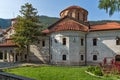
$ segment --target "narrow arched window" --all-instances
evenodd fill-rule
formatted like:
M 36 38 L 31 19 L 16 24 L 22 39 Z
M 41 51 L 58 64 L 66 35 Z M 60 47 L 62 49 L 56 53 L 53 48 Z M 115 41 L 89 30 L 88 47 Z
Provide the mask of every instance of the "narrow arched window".
M 63 55 L 62 58 L 62 60 L 66 60 L 66 55 Z
M 120 45 L 120 38 L 118 36 L 116 39 L 116 45 Z
M 93 46 L 97 46 L 97 39 L 95 37 L 93 40 Z
M 115 57 L 115 61 L 120 61 L 120 55 L 116 55 Z
M 96 61 L 97 59 L 97 55 L 93 55 L 93 60 Z
M 66 38 L 64 38 L 62 39 L 63 45 L 66 45 Z
M 42 47 L 45 47 L 45 40 L 42 40 Z
M 81 46 L 85 45 L 84 44 L 84 39 L 81 39 Z
M 81 56 L 81 60 L 84 60 L 84 56 L 82 54 Z
M 78 21 L 80 16 L 78 11 L 77 15 Z

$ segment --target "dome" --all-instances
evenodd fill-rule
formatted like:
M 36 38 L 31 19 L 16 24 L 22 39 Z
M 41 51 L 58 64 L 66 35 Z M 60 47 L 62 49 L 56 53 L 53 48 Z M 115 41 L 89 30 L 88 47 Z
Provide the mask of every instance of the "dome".
M 84 21 L 88 21 L 87 20 L 88 11 L 78 6 L 71 6 L 67 8 L 60 12 L 60 17 L 62 18 L 66 16 L 67 16 L 77 19 L 75 20 L 80 20 L 86 22 Z

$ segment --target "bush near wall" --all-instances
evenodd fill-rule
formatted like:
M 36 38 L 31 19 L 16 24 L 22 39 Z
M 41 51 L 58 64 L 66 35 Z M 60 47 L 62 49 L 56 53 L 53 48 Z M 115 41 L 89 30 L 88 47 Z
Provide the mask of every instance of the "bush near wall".
M 87 69 L 87 71 L 92 73 L 98 76 L 103 76 L 103 73 L 100 67 L 96 66 L 89 66 Z

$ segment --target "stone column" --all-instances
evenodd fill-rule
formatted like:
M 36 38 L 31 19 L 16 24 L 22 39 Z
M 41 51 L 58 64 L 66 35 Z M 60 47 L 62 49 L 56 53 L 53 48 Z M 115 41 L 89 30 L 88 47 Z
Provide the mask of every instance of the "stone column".
M 14 62 L 14 52 L 13 52 L 11 53 L 10 54 L 10 62 Z
M 15 63 L 16 61 L 16 52 L 14 52 L 14 57 L 13 55 L 14 59 L 13 59 Z
M 10 54 L 11 53 L 7 52 L 7 61 L 10 62 Z

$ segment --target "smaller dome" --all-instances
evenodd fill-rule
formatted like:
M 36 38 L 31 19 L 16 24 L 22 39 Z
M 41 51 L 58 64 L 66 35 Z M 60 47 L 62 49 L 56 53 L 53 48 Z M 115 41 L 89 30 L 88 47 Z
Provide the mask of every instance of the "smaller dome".
M 88 11 L 78 6 L 71 6 L 67 8 L 60 12 L 60 17 L 62 18 L 66 16 L 68 16 L 74 18 L 78 20 L 84 21 L 88 21 L 87 20 Z

